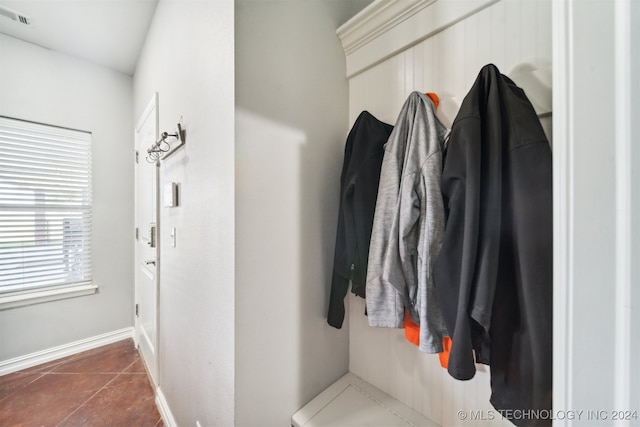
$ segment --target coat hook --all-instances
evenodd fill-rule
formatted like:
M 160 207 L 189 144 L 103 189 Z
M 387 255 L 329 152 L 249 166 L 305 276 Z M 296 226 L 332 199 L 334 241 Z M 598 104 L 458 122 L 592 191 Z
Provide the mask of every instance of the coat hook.
M 146 160 L 150 163 L 153 163 L 159 160 L 164 160 L 185 144 L 185 139 L 186 133 L 180 122 L 177 125 L 177 129 L 174 133 L 162 132 L 159 139 L 147 150 L 148 155 Z M 171 143 L 166 138 L 174 138 L 179 142 L 172 147 Z M 161 153 L 165 154 L 160 158 Z M 180 121 L 182 121 L 182 117 L 181 115 Z

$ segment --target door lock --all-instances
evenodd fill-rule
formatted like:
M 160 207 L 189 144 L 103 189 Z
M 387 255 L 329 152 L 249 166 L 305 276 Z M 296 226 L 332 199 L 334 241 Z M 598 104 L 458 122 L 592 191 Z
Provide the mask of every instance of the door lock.
M 149 238 L 148 244 L 151 248 L 155 248 L 156 246 L 156 227 L 155 223 L 151 223 L 149 229 L 150 240 Z

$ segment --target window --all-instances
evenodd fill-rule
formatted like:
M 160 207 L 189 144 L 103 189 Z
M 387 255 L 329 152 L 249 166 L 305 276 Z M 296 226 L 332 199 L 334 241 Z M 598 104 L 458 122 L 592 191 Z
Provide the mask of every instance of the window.
M 91 133 L 30 122 L 0 116 L 0 302 L 23 300 L 47 295 L 62 294 L 96 287 L 91 284 L 92 197 L 91 168 Z

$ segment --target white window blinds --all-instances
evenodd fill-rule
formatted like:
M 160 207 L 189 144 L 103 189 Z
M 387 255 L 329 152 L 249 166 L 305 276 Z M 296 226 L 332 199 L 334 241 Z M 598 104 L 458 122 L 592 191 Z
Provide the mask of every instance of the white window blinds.
M 0 294 L 28 291 L 45 288 L 85 285 L 91 282 L 92 201 L 91 164 L 91 133 L 0 117 Z

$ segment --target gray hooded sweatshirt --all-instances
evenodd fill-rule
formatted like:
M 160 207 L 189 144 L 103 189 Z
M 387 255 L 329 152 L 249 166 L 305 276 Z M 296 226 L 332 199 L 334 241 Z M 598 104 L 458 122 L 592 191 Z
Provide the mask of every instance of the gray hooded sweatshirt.
M 442 171 L 443 152 L 450 132 L 435 115 L 435 108 L 431 99 L 419 92 L 412 92 L 403 106 L 386 146 L 382 165 L 369 252 L 366 289 L 366 302 L 369 326 L 401 328 L 406 309 L 414 322 L 420 325 L 420 350 L 429 353 L 442 352 L 442 336 L 447 334 L 434 287 L 432 268 L 440 249 L 444 233 L 445 220 L 444 207 L 440 186 Z

